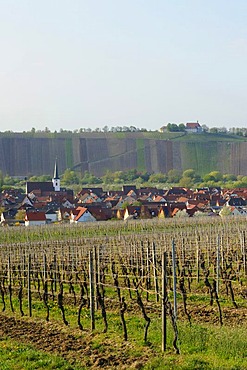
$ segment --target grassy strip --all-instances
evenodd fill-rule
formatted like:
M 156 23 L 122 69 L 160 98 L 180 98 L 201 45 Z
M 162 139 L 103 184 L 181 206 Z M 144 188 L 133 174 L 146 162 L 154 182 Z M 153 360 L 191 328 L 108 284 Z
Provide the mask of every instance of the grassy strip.
M 170 354 L 166 355 L 161 359 L 155 359 L 155 362 L 145 367 L 145 369 L 178 369 L 176 368 L 187 370 L 197 369 L 212 370 L 216 369 L 227 370 L 243 370 L 247 368 L 247 362 L 246 347 L 247 343 L 245 333 L 246 328 L 231 328 L 227 327 L 221 328 L 216 328 L 212 326 L 193 325 L 191 328 L 184 324 L 180 324 L 179 327 L 179 331 L 181 355 L 177 356 Z
M 65 143 L 66 147 L 66 162 L 67 168 L 72 168 L 73 166 L 74 161 L 73 158 L 73 152 L 72 143 L 72 139 L 68 138 Z
M 136 138 L 137 155 L 137 169 L 140 171 L 145 171 L 145 144 L 143 139 L 142 138 L 138 138 L 137 140 Z
M 67 361 L 60 357 L 55 355 L 45 353 L 37 350 L 31 346 L 20 343 L 11 339 L 5 338 L 0 338 L 0 365 L 1 370 L 28 370 L 41 369 L 52 370 L 56 369 L 65 370 L 82 370 L 87 368 L 79 367 L 75 366 L 68 363 Z
M 115 236 L 121 234 L 123 235 L 145 233 L 172 232 L 194 230 L 195 225 L 199 231 L 199 228 L 207 234 L 209 229 L 213 227 L 218 228 L 219 232 L 224 229 L 224 220 L 220 219 L 202 218 L 204 219 L 164 219 L 162 220 L 158 219 L 133 221 L 128 223 L 111 221 L 92 223 L 85 223 L 74 225 L 68 224 L 28 227 L 24 228 L 24 227 L 1 228 L 0 233 L 1 245 L 5 244 L 10 245 L 14 243 L 44 241 L 63 240 L 86 237 L 96 237 Z M 237 227 L 243 227 L 245 224 L 245 217 L 231 218 L 231 225 L 237 225 Z

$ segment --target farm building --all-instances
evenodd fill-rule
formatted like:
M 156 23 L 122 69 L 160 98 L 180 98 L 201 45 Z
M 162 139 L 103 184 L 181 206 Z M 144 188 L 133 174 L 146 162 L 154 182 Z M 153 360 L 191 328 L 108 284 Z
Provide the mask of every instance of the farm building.
M 31 212 L 26 212 L 25 221 L 25 226 L 38 226 L 45 225 L 47 220 L 45 212 L 41 212 L 33 211 Z

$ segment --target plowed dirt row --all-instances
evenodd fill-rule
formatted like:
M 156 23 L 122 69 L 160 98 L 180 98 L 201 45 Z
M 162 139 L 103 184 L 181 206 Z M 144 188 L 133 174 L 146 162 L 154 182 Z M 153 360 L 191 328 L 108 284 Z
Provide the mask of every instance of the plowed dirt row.
M 11 338 L 23 343 L 30 344 L 37 349 L 46 352 L 59 355 L 73 364 L 77 364 L 91 368 L 121 369 L 140 368 L 148 359 L 152 352 L 151 348 L 145 348 L 141 357 L 129 357 L 127 354 L 131 344 L 128 342 L 117 344 L 106 337 L 104 341 L 104 351 L 101 352 L 97 349 L 92 349 L 92 334 L 84 332 L 80 335 L 71 334 L 64 332 L 62 328 L 56 327 L 54 324 L 48 323 L 35 322 L 29 319 L 17 319 L 0 314 L 0 336 Z
M 123 341 L 121 337 L 119 341 L 114 340 L 107 333 L 102 337 L 97 338 L 100 334 L 90 332 L 85 330 L 81 331 L 63 326 L 55 322 L 36 321 L 27 317 L 19 318 L 11 317 L 6 314 L 0 313 L 0 336 L 11 338 L 20 343 L 30 344 L 37 349 L 49 353 L 56 354 L 67 360 L 72 364 L 80 365 L 85 368 L 98 369 L 100 368 L 125 370 L 130 369 L 139 369 L 151 358 L 158 355 L 153 348 L 148 346 L 143 346 L 140 355 L 134 355 L 136 352 L 135 343 L 130 341 Z M 196 304 L 189 306 L 189 311 L 192 317 L 192 323 L 206 323 L 219 326 L 219 313 L 216 306 L 212 307 L 208 305 Z M 223 307 L 223 324 L 231 326 L 238 325 L 247 326 L 247 309 L 245 305 L 238 308 Z M 182 307 L 180 307 L 178 312 L 179 320 L 186 320 Z

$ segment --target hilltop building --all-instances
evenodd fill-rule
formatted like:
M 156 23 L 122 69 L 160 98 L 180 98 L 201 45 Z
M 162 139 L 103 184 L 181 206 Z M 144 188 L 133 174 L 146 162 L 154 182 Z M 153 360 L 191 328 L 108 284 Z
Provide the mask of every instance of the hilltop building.
M 202 133 L 204 131 L 202 127 L 199 123 L 198 121 L 196 122 L 190 122 L 186 123 L 185 128 L 185 129 L 181 130 L 183 131 L 185 130 L 186 133 Z M 168 127 L 170 124 L 166 125 L 168 126 L 164 126 L 160 127 L 159 131 L 163 133 L 172 131 L 176 132 L 178 130 L 172 130 L 168 129 Z M 177 126 L 175 123 L 175 127 Z
M 201 133 L 203 132 L 203 128 L 201 126 L 198 121 L 196 122 L 190 122 L 186 123 L 185 131 L 188 133 Z

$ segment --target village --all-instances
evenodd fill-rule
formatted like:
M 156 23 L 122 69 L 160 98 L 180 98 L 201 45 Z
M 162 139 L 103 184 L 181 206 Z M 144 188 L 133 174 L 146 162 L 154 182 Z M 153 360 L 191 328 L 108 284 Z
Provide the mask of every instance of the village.
M 26 182 L 26 190 L 25 194 L 15 189 L 2 190 L 0 199 L 2 211 L 1 216 L 1 226 L 33 226 L 60 223 L 66 223 L 75 224 L 83 222 L 92 222 L 112 220 L 149 219 L 154 218 L 191 217 L 206 216 L 210 217 L 227 216 L 247 216 L 247 188 L 240 188 L 231 190 L 218 187 L 211 187 L 192 189 L 178 186 L 167 189 L 159 189 L 155 187 L 142 187 L 138 188 L 134 185 L 123 185 L 121 190 L 104 191 L 102 187 L 83 187 L 79 193 L 74 194 L 73 190 L 60 187 L 57 163 L 55 163 L 53 179 L 49 182 Z

